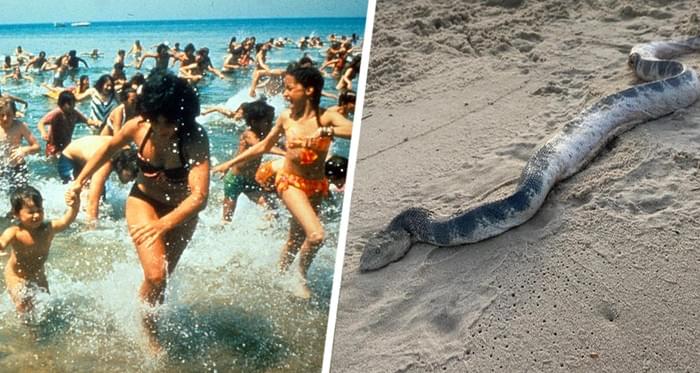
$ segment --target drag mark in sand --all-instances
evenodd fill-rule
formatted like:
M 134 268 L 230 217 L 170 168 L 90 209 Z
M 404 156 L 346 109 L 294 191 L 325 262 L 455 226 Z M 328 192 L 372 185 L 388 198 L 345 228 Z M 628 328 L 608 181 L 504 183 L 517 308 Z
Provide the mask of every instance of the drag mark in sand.
M 633 46 L 627 62 L 640 79 L 647 82 L 604 97 L 583 111 L 569 122 L 528 159 L 514 192 L 502 199 L 478 205 L 448 218 L 438 218 L 429 210 L 415 207 L 405 210 L 392 219 L 388 226 L 375 234 L 368 240 L 360 260 L 360 270 L 365 271 L 378 269 L 402 258 L 416 242 L 422 242 L 440 246 L 453 246 L 477 242 L 500 234 L 527 221 L 535 215 L 552 187 L 558 182 L 572 176 L 593 159 L 608 142 L 637 124 L 659 118 L 689 106 L 695 102 L 700 94 L 700 83 L 696 72 L 680 62 L 669 60 L 674 56 L 700 50 L 700 36 L 680 41 L 654 42 Z M 451 121 L 413 137 L 417 138 L 455 122 Z M 395 145 L 364 157 L 362 161 L 399 145 Z
M 389 150 L 393 149 L 409 141 L 421 138 L 438 130 L 450 126 L 459 120 L 463 120 L 464 118 L 460 116 L 460 117 L 447 121 L 440 125 L 426 129 L 426 130 L 411 137 L 406 137 L 400 142 L 378 150 L 361 158 L 358 158 L 358 163 L 374 157 Z M 490 101 L 467 113 L 468 116 L 479 112 L 510 96 L 514 93 L 522 89 L 526 86 L 527 81 L 518 87 L 513 89 Z M 371 116 L 370 113 L 367 117 Z

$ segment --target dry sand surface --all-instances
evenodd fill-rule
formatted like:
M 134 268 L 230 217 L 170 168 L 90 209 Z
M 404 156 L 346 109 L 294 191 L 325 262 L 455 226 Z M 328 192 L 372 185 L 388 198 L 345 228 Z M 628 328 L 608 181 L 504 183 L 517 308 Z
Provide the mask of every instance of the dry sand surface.
M 700 4 L 696 1 L 543 1 L 521 0 L 445 1 L 410 0 L 377 2 L 367 94 L 355 179 L 332 362 L 332 372 L 513 371 L 700 371 L 700 222 L 700 103 L 659 120 L 643 123 L 613 141 L 584 170 L 555 186 L 539 212 L 527 223 L 490 240 L 450 249 L 417 244 L 404 259 L 376 272 L 358 273 L 359 260 L 366 237 L 406 207 L 422 206 L 447 216 L 483 201 L 498 198 L 512 191 L 523 165 L 536 148 L 583 109 L 605 95 L 639 83 L 625 63 L 633 44 L 700 34 Z M 700 66 L 700 53 L 681 58 L 696 69 Z

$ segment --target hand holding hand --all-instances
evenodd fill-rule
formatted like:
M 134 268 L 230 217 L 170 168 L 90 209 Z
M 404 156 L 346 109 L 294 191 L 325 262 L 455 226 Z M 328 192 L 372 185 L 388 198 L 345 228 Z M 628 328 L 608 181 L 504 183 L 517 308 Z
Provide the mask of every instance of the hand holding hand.
M 70 187 L 66 192 L 64 196 L 66 204 L 70 207 L 74 207 L 79 201 L 79 192 L 74 191 Z
M 82 189 L 82 186 L 80 182 L 74 181 L 74 182 L 70 184 L 67 191 L 66 190 L 66 195 L 67 197 L 69 193 L 76 196 L 79 196 Z

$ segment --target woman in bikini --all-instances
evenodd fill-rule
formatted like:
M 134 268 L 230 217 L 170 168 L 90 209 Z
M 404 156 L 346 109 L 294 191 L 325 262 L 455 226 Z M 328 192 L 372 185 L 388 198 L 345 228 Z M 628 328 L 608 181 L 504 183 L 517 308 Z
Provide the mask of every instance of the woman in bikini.
M 125 57 L 127 57 L 131 54 L 133 57 L 134 65 L 138 64 L 143 52 L 143 48 L 139 40 L 135 40 L 134 44 L 132 46 L 129 50 L 130 51 L 126 52 Z
M 313 259 L 324 240 L 324 231 L 316 211 L 322 199 L 328 192 L 328 182 L 324 174 L 325 159 L 334 136 L 350 138 L 352 130 L 352 123 L 336 112 L 324 111 L 319 107 L 324 80 L 320 72 L 315 67 L 304 67 L 294 64 L 289 67 L 284 78 L 284 90 L 283 95 L 289 103 L 289 109 L 282 112 L 270 133 L 261 141 L 233 159 L 217 167 L 217 171 L 222 172 L 240 163 L 258 156 L 270 150 L 284 134 L 287 150 L 282 167 L 277 174 L 275 184 L 277 192 L 291 213 L 289 237 L 283 248 L 279 264 L 282 271 L 287 270 L 297 254 L 300 256 L 299 269 L 302 279 L 300 296 L 307 299 L 312 295 L 307 284 L 307 273 Z
M 154 306 L 163 302 L 167 278 L 174 270 L 185 248 L 191 239 L 198 221 L 197 215 L 206 206 L 209 187 L 209 144 L 206 132 L 195 120 L 200 108 L 197 94 L 186 81 L 163 71 L 155 71 L 147 79 L 142 88 L 138 103 L 140 115 L 128 121 L 122 129 L 114 135 L 107 145 L 99 149 L 86 165 L 68 190 L 79 192 L 85 183 L 95 171 L 121 149 L 133 142 L 137 145 L 139 171 L 134 185 L 126 202 L 125 213 L 130 235 L 138 253 L 144 273 L 144 280 L 139 291 L 140 298 L 148 305 Z M 156 315 L 148 311 L 144 317 L 144 323 L 154 348 L 158 348 L 156 330 Z

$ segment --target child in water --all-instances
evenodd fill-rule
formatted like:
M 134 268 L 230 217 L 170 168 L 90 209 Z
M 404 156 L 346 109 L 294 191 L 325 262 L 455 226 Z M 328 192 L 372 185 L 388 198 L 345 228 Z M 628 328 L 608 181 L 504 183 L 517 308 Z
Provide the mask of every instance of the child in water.
M 8 292 L 18 312 L 23 313 L 31 311 L 34 307 L 34 299 L 37 291 L 49 292 L 44 266 L 47 259 L 50 246 L 55 234 L 64 230 L 74 221 L 78 213 L 80 198 L 72 193 L 66 193 L 66 202 L 69 207 L 64 216 L 57 220 L 49 221 L 44 221 L 43 199 L 39 191 L 31 186 L 24 186 L 13 191 L 10 197 L 12 213 L 19 224 L 11 226 L 4 231 L 0 237 L 0 251 L 4 251 L 9 247 L 13 248 L 11 255 L 5 267 L 5 280 Z

